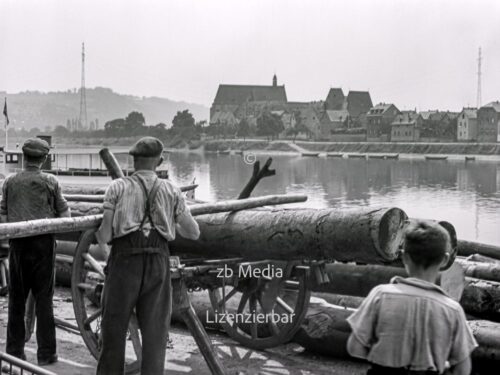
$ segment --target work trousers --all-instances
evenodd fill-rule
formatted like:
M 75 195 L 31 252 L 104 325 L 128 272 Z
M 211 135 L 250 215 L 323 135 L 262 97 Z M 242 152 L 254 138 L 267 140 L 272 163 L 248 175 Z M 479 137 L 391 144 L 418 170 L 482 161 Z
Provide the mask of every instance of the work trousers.
M 124 373 L 125 352 L 127 332 L 131 316 L 135 309 L 142 338 L 142 354 L 141 375 L 156 375 L 163 374 L 172 302 L 172 296 L 167 242 L 153 229 L 147 237 L 143 236 L 142 231 L 137 231 L 113 241 L 111 253 L 106 269 L 106 279 L 103 294 L 103 313 L 101 325 L 102 345 L 97 368 L 97 374 L 106 375 L 120 375 Z
M 37 355 L 39 359 L 46 359 L 56 354 L 56 336 L 53 311 L 53 304 L 55 265 L 55 240 L 53 235 L 43 235 L 39 236 L 10 240 L 9 263 L 9 304 L 6 352 L 20 358 L 24 357 L 25 331 L 25 303 L 31 290 L 35 300 L 35 309 L 37 322 L 36 327 L 36 335 L 38 347 Z

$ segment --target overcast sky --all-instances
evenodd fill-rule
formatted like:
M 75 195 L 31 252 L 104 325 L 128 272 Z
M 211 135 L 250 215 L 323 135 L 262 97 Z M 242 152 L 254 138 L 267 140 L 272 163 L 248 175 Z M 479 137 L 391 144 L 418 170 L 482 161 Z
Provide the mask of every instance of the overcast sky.
M 27 90 L 54 91 L 78 87 L 80 83 L 80 52 L 82 40 L 86 45 L 87 54 L 86 69 L 87 87 L 104 86 L 121 93 L 143 96 L 157 96 L 211 105 L 219 83 L 246 84 L 270 84 L 272 76 L 276 72 L 280 84 L 285 84 L 289 101 L 308 101 L 324 99 L 330 87 L 357 90 L 370 90 L 374 102 L 393 102 L 401 109 L 417 108 L 421 110 L 437 108 L 456 110 L 476 103 L 478 46 L 482 47 L 484 56 L 482 90 L 483 103 L 500 99 L 500 1 L 421 0 L 417 1 L 392 0 L 340 1 L 256 0 L 94 1 L 46 0 L 42 1 L 0 0 L 0 90 L 15 92 Z

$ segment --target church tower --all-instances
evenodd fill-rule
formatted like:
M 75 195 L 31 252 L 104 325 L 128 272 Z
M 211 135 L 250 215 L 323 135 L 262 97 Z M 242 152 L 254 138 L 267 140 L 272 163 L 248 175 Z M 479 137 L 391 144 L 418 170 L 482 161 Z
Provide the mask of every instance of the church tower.
M 277 87 L 277 77 L 275 73 L 273 76 L 273 78 L 272 83 L 273 87 Z

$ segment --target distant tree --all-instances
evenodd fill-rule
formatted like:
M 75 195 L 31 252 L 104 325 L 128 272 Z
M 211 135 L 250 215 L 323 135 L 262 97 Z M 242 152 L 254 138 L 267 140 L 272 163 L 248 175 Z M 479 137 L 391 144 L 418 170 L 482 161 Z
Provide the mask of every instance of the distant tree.
M 257 119 L 257 135 L 265 136 L 269 140 L 270 136 L 272 139 L 284 130 L 284 126 L 282 121 L 278 115 L 267 112 L 263 112 Z
M 32 137 L 33 135 L 35 136 L 40 134 L 41 132 L 41 131 L 38 127 L 34 127 L 30 129 L 29 133 Z
M 67 119 L 66 123 L 66 127 L 68 130 L 72 130 L 71 124 L 71 120 L 69 119 Z
M 299 112 L 295 114 L 295 117 L 296 121 L 294 125 L 294 126 L 287 129 L 286 134 L 289 135 L 293 136 L 293 142 L 295 143 L 298 134 L 303 133 L 309 134 L 310 132 L 306 125 L 302 122 L 302 118 L 300 116 L 300 112 Z
M 237 126 L 237 136 L 241 138 L 245 141 L 248 136 L 250 135 L 251 129 L 250 125 L 246 119 L 244 117 L 239 123 Z
M 192 114 L 187 110 L 179 111 L 177 112 L 172 121 L 172 129 L 174 133 L 179 135 L 185 139 L 189 139 L 193 137 L 196 132 L 195 120 Z
M 64 137 L 62 136 L 67 136 L 70 132 L 70 130 L 68 128 L 61 125 L 58 125 L 54 130 L 53 134 L 57 136 Z
M 154 128 L 160 130 L 166 130 L 167 127 L 165 123 L 159 123 L 155 125 Z
M 111 134 L 112 135 L 117 135 L 124 131 L 126 128 L 126 124 L 125 119 L 116 119 L 106 122 L 104 127 L 106 132 Z
M 128 129 L 135 129 L 143 127 L 145 124 L 145 118 L 143 114 L 139 112 L 135 111 L 129 113 L 125 119 L 125 122 Z
M 220 124 L 216 123 L 212 123 L 207 126 L 206 129 L 206 134 L 213 137 L 213 139 L 217 138 L 219 136 L 220 132 Z

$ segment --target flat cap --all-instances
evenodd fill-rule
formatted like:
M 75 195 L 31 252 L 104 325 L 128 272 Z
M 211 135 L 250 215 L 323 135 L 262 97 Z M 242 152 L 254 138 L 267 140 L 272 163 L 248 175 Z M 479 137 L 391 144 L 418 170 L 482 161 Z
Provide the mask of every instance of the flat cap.
M 50 146 L 45 140 L 38 138 L 29 138 L 23 143 L 22 150 L 25 155 L 35 157 L 42 157 L 48 154 L 50 150 Z
M 134 144 L 134 146 L 130 149 L 129 154 L 134 156 L 145 157 L 156 157 L 161 155 L 163 151 L 163 143 L 158 139 L 154 137 L 143 137 Z

